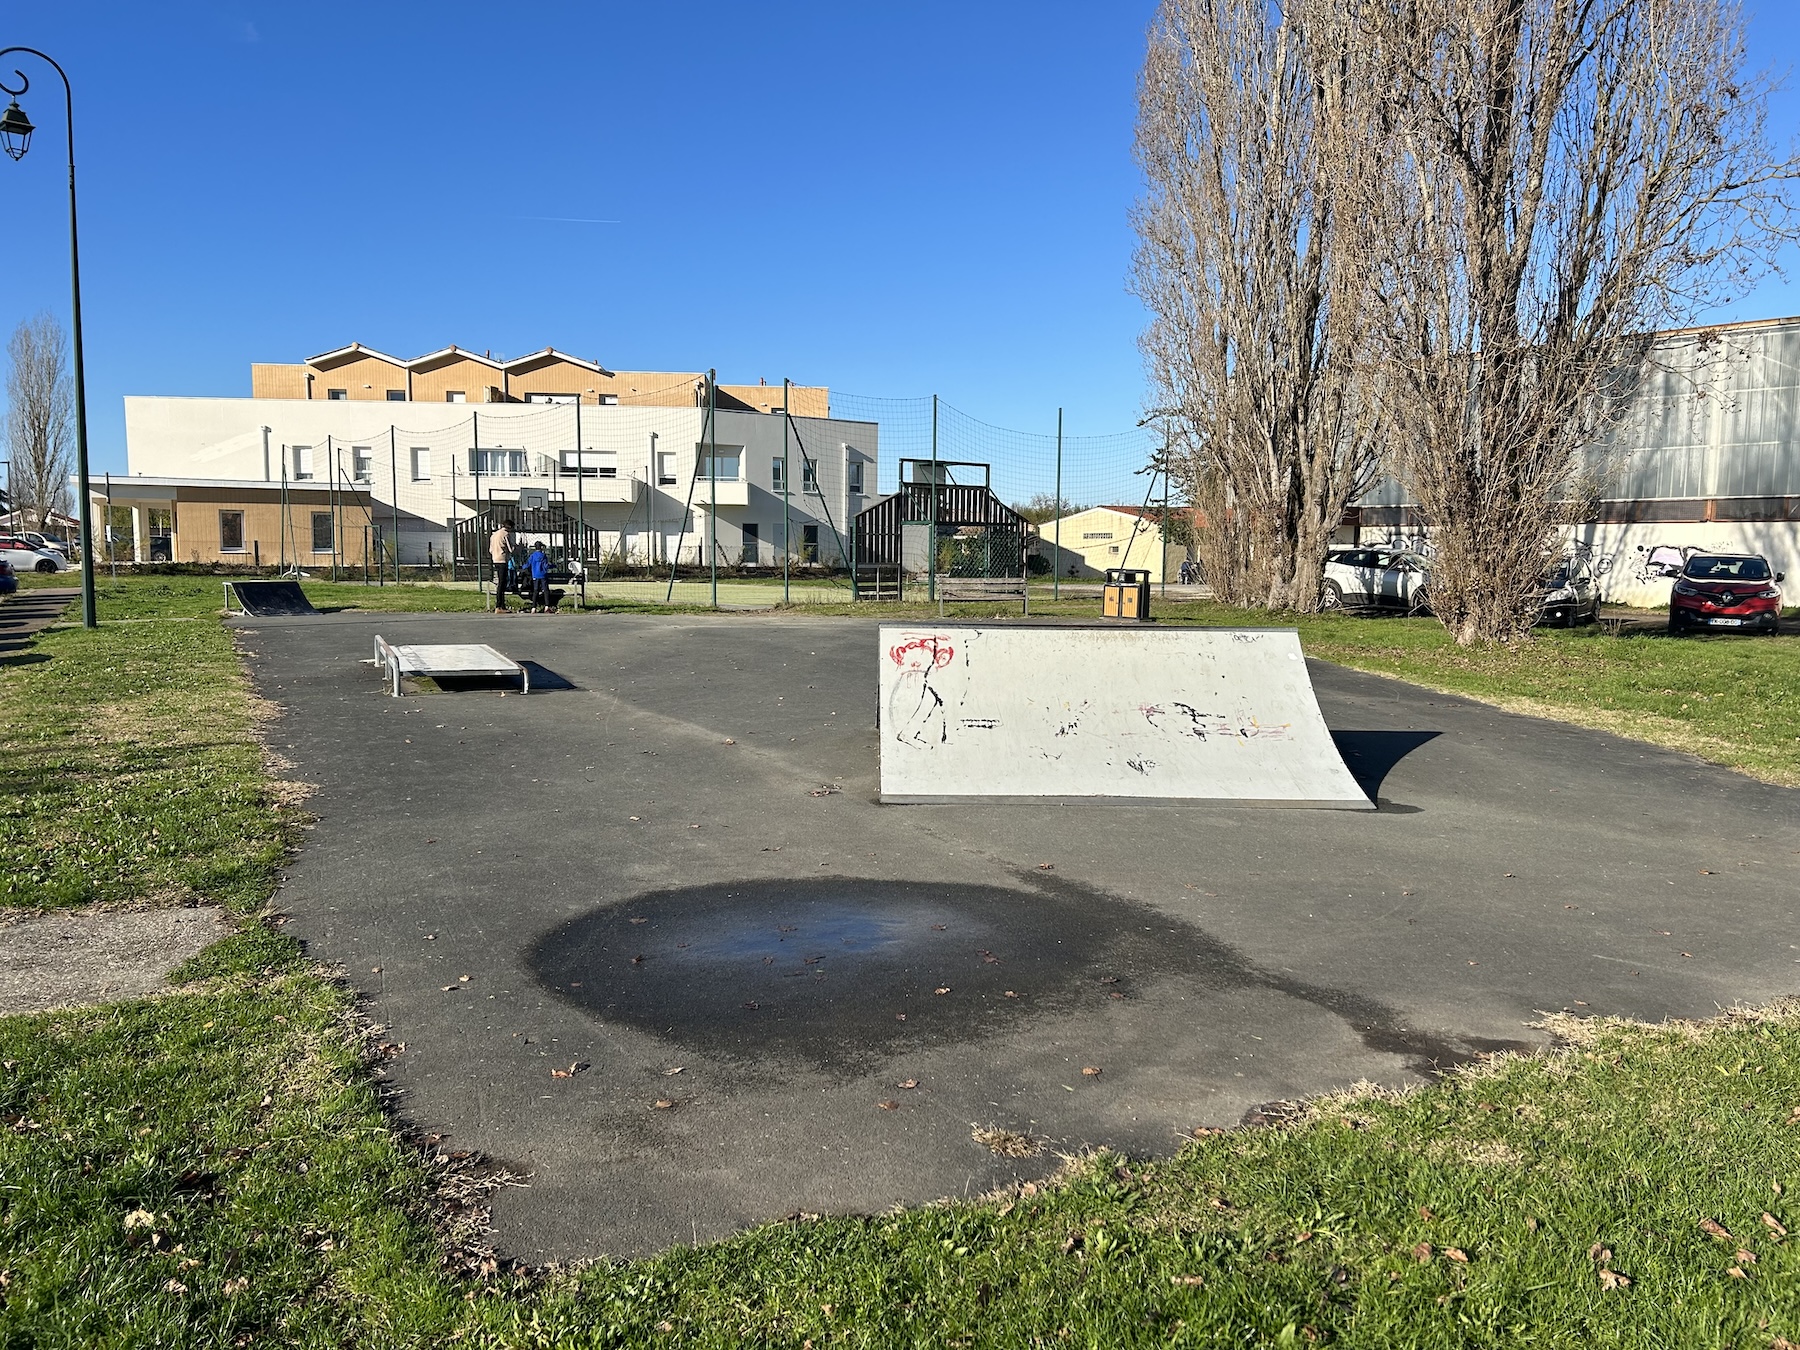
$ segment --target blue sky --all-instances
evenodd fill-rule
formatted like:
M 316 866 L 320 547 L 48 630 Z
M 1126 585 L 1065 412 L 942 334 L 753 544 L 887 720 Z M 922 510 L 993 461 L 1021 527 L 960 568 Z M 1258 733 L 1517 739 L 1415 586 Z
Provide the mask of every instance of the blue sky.
M 138 3 L 62 0 L 13 10 L 0 38 L 54 54 L 75 80 L 91 433 L 95 471 L 124 469 L 123 394 L 247 395 L 251 361 L 294 361 L 352 340 L 406 356 L 453 343 L 513 356 L 550 344 L 624 369 L 718 368 L 723 380 L 794 379 L 879 397 L 934 393 L 996 425 L 1050 431 L 1061 403 L 1072 435 L 1130 428 L 1143 409 L 1139 306 L 1126 290 L 1137 179 L 1130 152 L 1135 78 L 1152 2 L 799 3 L 663 5 L 407 3 Z M 0 277 L 0 324 L 68 304 L 60 90 L 49 70 L 20 60 L 34 84 L 23 103 L 41 131 L 22 164 L 0 163 L 7 246 Z M 1800 22 L 1771 10 L 1753 26 L 1755 65 L 1790 67 Z M 1720 317 L 1800 313 L 1800 289 L 1774 281 Z M 1800 102 L 1784 94 L 1771 122 L 1785 142 Z

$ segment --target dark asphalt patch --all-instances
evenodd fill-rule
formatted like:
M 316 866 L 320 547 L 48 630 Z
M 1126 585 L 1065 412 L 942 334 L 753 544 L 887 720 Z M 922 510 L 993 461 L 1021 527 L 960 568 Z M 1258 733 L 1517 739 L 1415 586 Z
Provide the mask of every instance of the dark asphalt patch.
M 1406 1027 L 1396 1011 L 1377 1000 L 1262 969 L 1231 946 L 1156 911 L 1059 878 L 1023 874 L 1023 889 L 845 878 L 736 882 L 655 892 L 595 910 L 553 929 L 528 949 L 525 963 L 554 995 L 597 1017 L 625 1025 L 714 1059 L 859 1075 L 899 1055 L 966 1044 L 995 1034 L 1027 1030 L 1036 1018 L 1105 1009 L 1166 981 L 1195 996 L 1260 989 L 1295 997 L 1339 1018 L 1373 1051 L 1401 1056 L 1414 1072 L 1430 1073 L 1496 1050 L 1529 1048 L 1526 1042 L 1461 1037 Z

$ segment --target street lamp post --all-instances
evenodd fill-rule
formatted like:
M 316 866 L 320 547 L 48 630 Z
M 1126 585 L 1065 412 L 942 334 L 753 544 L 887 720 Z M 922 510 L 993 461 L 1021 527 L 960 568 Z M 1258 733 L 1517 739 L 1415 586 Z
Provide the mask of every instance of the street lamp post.
M 89 629 L 97 627 L 92 540 L 92 524 L 86 420 L 84 370 L 73 135 L 72 92 L 66 73 L 55 60 L 38 50 L 20 45 L 0 50 L 0 60 L 17 52 L 35 56 L 49 64 L 62 80 L 65 90 L 65 106 L 68 137 L 69 191 L 69 223 L 72 302 L 72 340 L 82 566 L 83 623 Z M 15 89 L 0 80 L 0 89 L 12 99 L 0 116 L 0 148 L 15 162 L 27 153 L 34 127 L 16 100 L 29 90 L 29 78 L 15 68 L 21 86 Z

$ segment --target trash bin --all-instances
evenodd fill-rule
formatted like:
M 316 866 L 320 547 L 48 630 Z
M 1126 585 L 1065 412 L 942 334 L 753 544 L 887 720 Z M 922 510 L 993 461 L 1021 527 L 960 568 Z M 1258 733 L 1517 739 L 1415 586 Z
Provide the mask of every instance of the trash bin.
M 1145 621 L 1150 619 L 1150 572 L 1146 569 L 1105 569 L 1102 594 L 1102 617 Z

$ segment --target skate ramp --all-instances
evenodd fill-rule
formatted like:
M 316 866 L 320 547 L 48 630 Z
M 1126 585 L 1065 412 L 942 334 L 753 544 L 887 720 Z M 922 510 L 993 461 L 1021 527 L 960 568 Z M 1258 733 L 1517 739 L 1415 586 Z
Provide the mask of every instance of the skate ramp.
M 1346 767 L 1319 709 L 1295 630 L 1257 629 L 883 624 L 880 628 L 880 800 L 890 803 L 1060 799 L 1212 802 L 1370 810 L 1375 808 Z
M 233 594 L 242 613 L 255 617 L 283 617 L 316 616 L 318 612 L 307 598 L 296 579 L 242 580 L 226 582 L 228 612 Z

